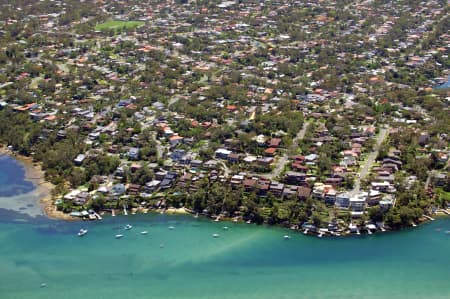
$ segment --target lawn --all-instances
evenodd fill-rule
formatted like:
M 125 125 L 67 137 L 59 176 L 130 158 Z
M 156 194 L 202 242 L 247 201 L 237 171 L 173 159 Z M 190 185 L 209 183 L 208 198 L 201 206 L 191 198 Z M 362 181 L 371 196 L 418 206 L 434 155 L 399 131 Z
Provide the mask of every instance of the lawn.
M 107 30 L 116 30 L 122 28 L 130 29 L 134 28 L 139 27 L 145 24 L 144 22 L 140 21 L 120 21 L 110 20 L 103 23 L 98 24 L 95 26 L 95 30 L 100 30 L 98 31 Z

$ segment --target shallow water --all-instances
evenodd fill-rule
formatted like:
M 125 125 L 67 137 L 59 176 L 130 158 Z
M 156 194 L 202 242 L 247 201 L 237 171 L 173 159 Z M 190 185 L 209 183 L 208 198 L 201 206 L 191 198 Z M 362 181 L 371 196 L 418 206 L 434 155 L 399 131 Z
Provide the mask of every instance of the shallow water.
M 445 230 L 450 230 L 450 219 L 441 219 L 412 230 L 368 236 L 333 239 L 321 239 L 278 228 L 210 221 L 206 219 L 196 219 L 189 216 L 172 216 L 156 214 L 110 217 L 98 222 L 65 222 L 19 217 L 5 211 L 0 217 L 0 225 L 0 298 L 122 298 L 234 298 L 422 298 L 448 298 L 450 293 L 450 234 L 445 234 Z M 82 238 L 75 235 L 81 227 L 89 228 L 89 233 Z M 122 228 L 127 222 L 134 226 L 128 232 Z M 113 238 L 118 233 L 125 235 L 121 240 Z M 285 234 L 292 235 L 290 240 L 282 239 Z M 149 235 L 140 235 L 142 230 L 147 230 Z M 216 233 L 220 234 L 219 239 L 211 236 Z
M 43 195 L 41 190 L 35 186 L 33 182 L 27 180 L 24 166 L 18 161 L 12 157 L 0 154 L 0 209 L 5 209 L 15 211 L 25 215 L 38 216 L 42 216 L 43 214 L 42 210 L 39 204 L 39 200 Z
M 13 158 L 6 155 L 0 155 L 0 198 L 14 196 L 24 194 L 36 189 L 32 182 L 25 180 L 25 172 L 24 168 L 18 161 Z

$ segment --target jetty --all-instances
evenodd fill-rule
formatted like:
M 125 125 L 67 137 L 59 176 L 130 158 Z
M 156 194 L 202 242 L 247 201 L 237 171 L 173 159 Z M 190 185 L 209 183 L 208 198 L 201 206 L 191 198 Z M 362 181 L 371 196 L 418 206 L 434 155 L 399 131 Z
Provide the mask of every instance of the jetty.
M 422 215 L 423 217 L 431 221 L 434 221 L 435 219 L 427 215 Z
M 98 220 L 102 220 L 102 218 L 98 213 L 94 212 L 93 214 Z
M 440 209 L 438 210 L 437 211 L 437 212 L 441 212 L 449 216 L 450 216 L 450 212 L 448 210 L 444 209 Z

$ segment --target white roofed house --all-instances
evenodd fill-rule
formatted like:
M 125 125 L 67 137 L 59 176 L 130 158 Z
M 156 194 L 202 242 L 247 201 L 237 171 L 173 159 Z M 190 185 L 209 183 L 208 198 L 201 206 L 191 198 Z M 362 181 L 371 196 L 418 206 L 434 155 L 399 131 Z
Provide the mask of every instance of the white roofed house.
M 366 206 L 366 202 L 368 194 L 367 192 L 362 192 L 357 195 L 353 197 L 350 198 L 350 206 L 351 212 L 353 217 L 359 217 L 363 215 Z
M 228 157 L 232 152 L 229 150 L 221 148 L 220 148 L 215 151 L 215 157 L 221 159 L 227 159 Z
M 230 180 L 230 182 L 232 186 L 232 187 L 236 187 L 242 184 L 244 179 L 244 176 L 242 175 L 233 175 Z
M 81 166 L 86 157 L 87 156 L 83 154 L 79 154 L 74 160 L 74 164 L 78 166 Z

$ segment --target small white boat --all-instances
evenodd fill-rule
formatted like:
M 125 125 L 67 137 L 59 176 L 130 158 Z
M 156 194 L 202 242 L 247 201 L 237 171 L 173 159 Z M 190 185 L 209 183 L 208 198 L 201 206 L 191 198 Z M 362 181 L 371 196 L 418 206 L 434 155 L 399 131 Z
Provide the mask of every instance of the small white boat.
M 171 230 L 172 230 L 176 227 L 172 226 L 167 227 Z
M 45 283 L 41 283 L 40 287 L 42 288 L 47 287 L 47 284 Z
M 160 248 L 164 248 L 164 244 L 160 244 Z
M 246 221 L 247 224 L 251 224 L 252 223 L 251 220 Z
M 444 233 L 446 234 L 450 234 L 450 230 L 449 230 Z
M 323 237 L 323 233 L 321 231 L 318 235 L 319 238 L 322 238 Z
M 125 230 L 129 230 L 132 229 L 132 225 L 128 224 L 124 227 Z
M 306 228 L 303 232 L 303 234 L 306 234 L 304 235 L 308 234 L 309 230 L 307 229 Z
M 196 213 L 194 217 L 194 218 L 198 218 L 199 217 L 199 213 Z
M 229 227 L 225 226 L 224 225 L 223 230 L 228 230 L 228 228 Z
M 85 235 L 89 232 L 88 231 L 87 229 L 82 229 L 84 228 L 80 229 L 79 233 L 78 231 L 78 236 L 80 237 Z
M 291 237 L 288 235 L 284 235 L 284 239 L 287 240 L 289 240 Z
M 119 239 L 123 237 L 125 235 L 121 234 L 116 234 L 115 237 L 117 239 Z
M 142 230 L 141 235 L 147 235 L 148 233 L 148 231 L 143 231 Z
M 212 235 L 214 238 L 218 238 L 220 235 L 216 233 Z

